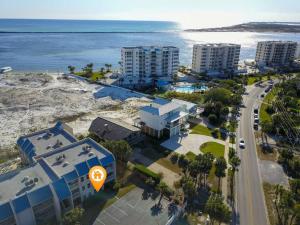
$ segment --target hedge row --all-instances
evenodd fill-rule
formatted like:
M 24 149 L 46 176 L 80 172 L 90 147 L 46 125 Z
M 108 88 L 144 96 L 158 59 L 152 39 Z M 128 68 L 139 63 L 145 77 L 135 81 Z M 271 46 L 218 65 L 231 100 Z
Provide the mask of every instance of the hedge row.
M 152 177 L 155 181 L 159 181 L 160 180 L 160 176 L 156 173 L 152 171 L 143 165 L 140 164 L 136 164 L 134 167 L 135 170 L 148 177 Z

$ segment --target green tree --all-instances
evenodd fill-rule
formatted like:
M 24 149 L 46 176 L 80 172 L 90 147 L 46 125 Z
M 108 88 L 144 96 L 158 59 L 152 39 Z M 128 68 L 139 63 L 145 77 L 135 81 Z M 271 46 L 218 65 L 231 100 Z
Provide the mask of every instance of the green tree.
M 125 140 L 121 140 L 119 141 L 105 141 L 102 145 L 114 154 L 114 155 L 117 159 L 118 160 L 122 162 L 127 163 L 132 154 L 132 149 L 128 143 L 129 142 L 123 141 Z
M 223 222 L 226 223 L 230 222 L 231 216 L 231 212 L 229 208 L 224 204 L 222 195 L 217 194 L 212 194 L 206 203 L 205 208 L 206 213 L 208 213 L 211 219 L 211 224 L 213 225 L 215 221 L 219 221 L 217 222 L 221 223 Z
M 238 171 L 238 167 L 240 166 L 241 162 L 240 158 L 237 156 L 236 151 L 232 148 L 230 148 L 229 151 L 228 155 L 229 159 L 229 163 L 231 167 L 231 171 L 230 184 L 230 191 L 232 200 L 234 200 L 234 179 L 236 171 Z
M 232 92 L 224 88 L 213 88 L 206 92 L 206 93 L 204 97 L 206 103 L 207 102 L 220 102 L 225 105 L 226 105 L 230 104 L 231 100 Z
M 181 179 L 181 184 L 184 194 L 186 200 L 187 198 L 187 201 L 189 201 L 194 198 L 196 194 L 196 190 L 193 179 L 190 177 L 186 177 L 186 176 Z
M 90 63 L 88 64 L 82 69 L 85 74 L 86 77 L 90 78 L 93 74 L 93 63 Z
M 226 172 L 225 174 L 227 167 L 227 163 L 224 157 L 220 157 L 216 159 L 215 166 L 216 167 L 215 174 L 218 178 L 219 179 L 218 182 L 218 191 L 220 191 L 220 188 L 221 178 L 226 176 Z
M 282 225 L 293 225 L 295 220 L 298 220 L 300 216 L 300 203 L 297 203 L 293 197 L 293 194 L 289 191 L 285 189 L 280 185 L 277 185 L 275 189 L 275 198 L 274 203 L 277 215 L 277 219 L 279 224 Z
M 200 185 L 203 177 L 204 182 L 204 186 L 208 185 L 207 184 L 206 180 L 208 175 L 209 174 L 211 169 L 213 165 L 213 162 L 215 158 L 212 153 L 207 152 L 209 153 L 205 153 L 202 155 L 200 154 L 196 156 L 195 160 L 199 162 L 199 163 L 200 181 L 199 179 Z
M 167 185 L 167 184 L 162 181 L 159 181 L 161 182 L 157 185 L 157 189 L 160 193 L 160 197 L 159 200 L 158 205 L 161 205 L 161 201 L 164 195 L 166 195 L 168 193 L 169 189 Z
M 69 212 L 63 217 L 63 225 L 78 225 L 82 224 L 80 222 L 82 217 L 84 213 L 84 209 L 79 207 L 77 207 L 73 209 Z
M 75 70 L 75 66 L 73 66 L 69 65 L 68 68 L 70 74 L 74 74 Z

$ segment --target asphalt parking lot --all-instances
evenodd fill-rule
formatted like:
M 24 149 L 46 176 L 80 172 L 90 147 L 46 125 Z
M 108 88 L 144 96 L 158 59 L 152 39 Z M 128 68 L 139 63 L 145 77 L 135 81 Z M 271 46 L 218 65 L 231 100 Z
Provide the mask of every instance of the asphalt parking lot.
M 155 206 L 159 199 L 159 195 L 154 201 L 150 196 L 146 196 L 143 189 L 139 188 L 136 188 L 130 192 L 126 195 L 120 199 L 118 199 L 115 203 L 104 210 L 100 212 L 93 225 L 129 225 L 165 225 L 169 219 L 168 206 L 168 202 L 162 198 L 162 206 L 163 207 L 159 208 Z

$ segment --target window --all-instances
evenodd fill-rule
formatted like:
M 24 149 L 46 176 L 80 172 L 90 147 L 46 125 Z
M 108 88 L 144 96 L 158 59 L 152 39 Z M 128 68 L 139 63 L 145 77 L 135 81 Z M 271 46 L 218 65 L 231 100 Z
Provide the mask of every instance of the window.
M 87 188 L 90 188 L 91 184 L 89 182 L 87 185 Z
M 83 192 L 85 190 L 85 186 L 83 186 L 82 189 Z
M 87 173 L 86 177 L 87 181 L 89 179 L 89 175 Z

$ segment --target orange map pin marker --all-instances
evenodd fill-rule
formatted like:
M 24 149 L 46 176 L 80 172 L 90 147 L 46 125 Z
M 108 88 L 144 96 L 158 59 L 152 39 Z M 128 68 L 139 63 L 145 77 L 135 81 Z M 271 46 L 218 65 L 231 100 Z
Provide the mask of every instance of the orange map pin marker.
M 94 188 L 98 193 L 99 191 L 102 187 L 103 186 L 107 176 L 107 173 L 105 169 L 101 166 L 93 166 L 89 171 L 89 177 L 90 181 L 92 184 Z

